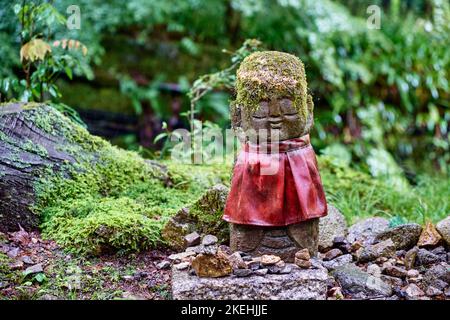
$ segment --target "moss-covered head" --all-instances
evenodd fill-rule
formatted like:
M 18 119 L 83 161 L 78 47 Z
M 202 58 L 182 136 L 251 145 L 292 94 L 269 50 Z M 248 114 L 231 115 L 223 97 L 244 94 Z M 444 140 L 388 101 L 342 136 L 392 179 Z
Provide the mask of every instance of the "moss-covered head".
M 263 51 L 253 53 L 244 59 L 237 72 L 236 89 L 237 96 L 232 111 L 232 116 L 234 127 L 241 127 L 245 130 L 252 129 L 280 129 L 280 140 L 290 139 L 308 133 L 312 125 L 313 105 L 311 97 L 308 93 L 306 77 L 304 66 L 299 58 L 291 54 L 274 51 Z

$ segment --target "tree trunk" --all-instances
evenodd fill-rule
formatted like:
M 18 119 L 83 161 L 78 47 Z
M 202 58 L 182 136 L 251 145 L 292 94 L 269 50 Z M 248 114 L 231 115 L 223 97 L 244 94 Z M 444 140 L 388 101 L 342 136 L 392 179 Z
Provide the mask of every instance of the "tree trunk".
M 0 106 L 0 231 L 2 232 L 18 230 L 20 226 L 27 230 L 37 229 L 40 219 L 33 209 L 36 202 L 36 182 L 46 174 L 53 174 L 64 171 L 68 163 L 77 163 L 79 158 L 88 161 L 94 162 L 98 159 L 97 152 L 103 148 L 111 147 L 106 141 L 91 135 L 83 128 L 72 121 L 50 106 L 43 104 L 8 103 Z M 163 172 L 159 165 L 148 164 Z

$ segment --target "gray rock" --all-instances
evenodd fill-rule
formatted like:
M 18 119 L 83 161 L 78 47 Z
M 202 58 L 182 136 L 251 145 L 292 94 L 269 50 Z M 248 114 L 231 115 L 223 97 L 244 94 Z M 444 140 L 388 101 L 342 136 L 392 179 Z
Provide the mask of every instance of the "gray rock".
M 290 263 L 286 264 L 284 268 L 281 270 L 280 270 L 279 274 L 288 274 L 292 272 L 294 268 L 298 268 L 295 264 L 291 264 Z
M 432 286 L 431 286 L 427 288 L 426 293 L 427 296 L 433 296 L 431 297 L 440 295 L 444 292 L 440 289 L 438 289 Z
M 37 264 L 32 266 L 31 266 L 27 268 L 24 272 L 25 275 L 36 274 L 36 273 L 40 273 L 44 271 L 43 268 L 42 264 Z
M 250 269 L 235 269 L 232 273 L 238 277 L 247 277 L 249 276 L 254 272 Z
M 212 235 L 207 235 L 203 237 L 201 245 L 202 244 L 204 246 L 208 246 L 217 244 L 218 240 L 218 238 L 216 236 Z
M 358 253 L 358 262 L 365 262 L 372 261 L 380 257 L 390 257 L 395 256 L 395 243 L 390 239 L 371 245 L 367 245 L 361 249 Z
M 440 234 L 448 246 L 450 246 L 450 216 L 447 217 L 436 224 L 436 229 Z
M 381 277 L 381 268 L 376 264 L 371 264 L 367 266 L 367 273 L 376 277 Z
M 399 288 L 403 286 L 403 282 L 401 278 L 394 277 L 386 275 L 382 275 L 380 276 L 381 280 L 395 288 Z
M 346 239 L 351 243 L 356 241 L 360 242 L 364 244 L 368 244 L 372 243 L 376 235 L 386 230 L 389 226 L 389 222 L 387 219 L 379 217 L 375 217 L 371 218 L 367 218 L 353 225 L 349 229 L 349 233 Z
M 337 237 L 345 237 L 348 231 L 347 224 L 345 218 L 341 212 L 336 208 L 334 206 L 328 205 L 328 215 L 324 217 L 319 219 L 319 239 L 318 241 L 319 249 L 323 250 L 329 248 L 333 247 L 333 240 Z
M 446 297 L 450 297 L 450 287 L 448 287 L 445 291 L 444 293 Z
M 430 285 L 432 284 L 434 280 L 438 279 L 448 284 L 450 284 L 450 266 L 446 263 L 440 263 L 430 267 L 425 273 L 424 276 L 424 282 Z
M 268 269 L 264 268 L 266 269 L 259 269 L 254 271 L 253 274 L 259 276 L 264 276 L 268 273 Z
M 327 251 L 323 259 L 325 261 L 329 261 L 334 259 L 342 255 L 342 251 L 340 249 L 334 248 L 336 249 L 332 249 L 328 251 Z
M 351 254 L 347 254 L 337 257 L 336 259 L 329 261 L 323 261 L 322 263 L 323 267 L 324 267 L 330 271 L 332 271 L 336 269 L 337 268 L 350 263 L 353 261 L 353 258 Z
M 156 265 L 157 269 L 164 270 L 164 269 L 168 269 L 170 266 L 171 265 L 169 261 L 163 261 L 157 264 Z
M 188 268 L 190 264 L 187 262 L 184 262 L 174 265 L 174 268 L 178 270 L 184 270 Z
M 405 269 L 395 266 L 391 266 L 384 269 L 384 273 L 390 276 L 400 278 L 406 278 L 407 274 L 407 272 Z
M 407 250 L 415 246 L 418 241 L 422 231 L 422 226 L 414 223 L 404 224 L 384 231 L 378 234 L 375 238 L 376 241 L 381 241 L 386 240 L 390 238 L 394 243 L 397 250 Z
M 173 269 L 172 284 L 172 295 L 175 300 L 265 300 L 273 299 L 290 300 L 322 300 L 326 299 L 327 285 L 326 286 L 327 275 L 326 271 L 318 269 L 310 269 L 306 270 L 298 269 L 294 269 L 291 273 L 287 274 L 272 275 L 268 274 L 264 276 L 252 275 L 245 277 L 201 278 L 193 276 L 189 276 L 186 271 L 180 271 Z
M 414 268 L 417 255 L 419 249 L 417 248 L 419 247 L 415 247 L 406 252 L 404 260 L 404 264 L 406 268 L 406 269 L 410 269 Z
M 336 269 L 333 273 L 334 276 L 342 288 L 345 294 L 358 295 L 362 298 L 380 297 L 386 297 L 392 295 L 392 290 L 391 286 L 380 279 L 369 274 L 363 271 L 353 264 L 347 264 Z
M 184 237 L 184 245 L 186 248 L 189 247 L 195 246 L 200 244 L 201 237 L 200 236 L 196 231 L 193 232 L 189 234 Z
M 174 262 L 179 262 L 184 259 L 191 256 L 194 256 L 196 253 L 192 251 L 186 251 L 188 252 L 183 252 L 175 254 L 168 256 L 168 259 Z
M 30 265 L 34 264 L 34 262 L 29 256 L 25 255 L 26 256 L 22 256 L 21 259 L 24 263 Z
M 410 300 L 414 300 L 420 297 L 425 295 L 425 294 L 416 284 L 410 283 L 405 289 L 406 299 Z
M 417 266 L 427 266 L 441 261 L 440 257 L 425 249 L 419 249 L 417 253 L 415 264 Z

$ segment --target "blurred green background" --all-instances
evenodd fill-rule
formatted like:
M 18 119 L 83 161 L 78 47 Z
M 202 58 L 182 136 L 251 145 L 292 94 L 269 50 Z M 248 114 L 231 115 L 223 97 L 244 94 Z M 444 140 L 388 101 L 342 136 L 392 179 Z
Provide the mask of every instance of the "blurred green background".
M 258 39 L 264 48 L 297 54 L 305 63 L 309 85 L 315 104 L 315 127 L 312 136 L 317 152 L 334 156 L 373 175 L 405 176 L 414 185 L 418 173 L 447 174 L 450 160 L 449 124 L 450 120 L 449 84 L 450 56 L 450 7 L 448 1 L 434 0 L 335 1 L 269 0 L 136 0 L 18 1 L 0 0 L 0 100 L 52 100 L 56 106 L 69 113 L 75 109 L 92 132 L 103 136 L 125 148 L 139 151 L 146 157 L 160 157 L 164 139 L 154 142 L 159 133 L 181 127 L 190 128 L 183 114 L 191 108 L 187 94 L 195 80 L 201 76 L 228 68 L 233 62 L 233 53 L 241 47 L 246 39 Z M 228 105 L 233 96 L 233 74 L 228 74 L 226 79 L 205 84 L 211 90 L 196 103 L 196 118 L 223 128 L 229 127 Z M 52 58 L 27 64 L 20 59 L 19 51 L 30 39 L 43 39 L 50 45 Z M 367 28 L 368 6 L 376 4 L 381 10 L 380 30 Z M 65 10 L 74 4 L 80 7 L 80 30 L 69 30 L 65 23 L 72 13 Z M 70 38 L 80 42 L 70 45 Z M 32 74 L 27 87 L 27 73 Z M 67 40 L 67 47 L 62 45 L 63 38 Z

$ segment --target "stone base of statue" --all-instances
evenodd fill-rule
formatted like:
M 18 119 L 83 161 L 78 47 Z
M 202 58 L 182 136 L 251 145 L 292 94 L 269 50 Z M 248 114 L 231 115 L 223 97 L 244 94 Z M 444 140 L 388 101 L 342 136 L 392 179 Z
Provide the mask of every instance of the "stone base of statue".
M 220 278 L 200 278 L 195 275 L 191 275 L 185 270 L 177 270 L 174 266 L 172 269 L 172 295 L 174 300 L 322 300 L 326 299 L 327 285 L 327 279 L 328 275 L 326 269 L 322 268 L 318 269 L 303 269 L 297 268 L 288 274 L 268 274 L 264 276 L 254 275 L 246 277 L 228 276 Z
M 307 248 L 312 257 L 316 256 L 318 248 L 319 219 L 315 218 L 298 224 L 294 224 L 286 227 L 262 227 L 246 225 L 230 224 L 230 247 L 232 251 L 241 251 L 249 254 L 253 256 L 260 256 L 266 254 L 275 255 L 280 257 L 287 262 L 294 262 L 295 253 L 301 249 Z

